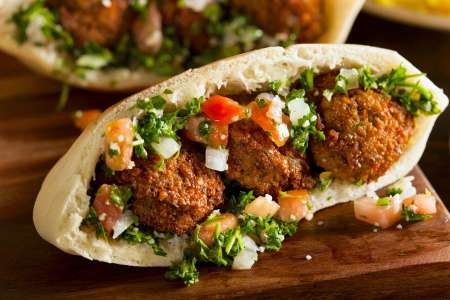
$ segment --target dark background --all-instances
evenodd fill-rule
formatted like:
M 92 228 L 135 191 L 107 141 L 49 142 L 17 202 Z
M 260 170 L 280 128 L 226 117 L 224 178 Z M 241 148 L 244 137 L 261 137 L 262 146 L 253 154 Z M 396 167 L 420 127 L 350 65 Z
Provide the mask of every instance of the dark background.
M 427 73 L 428 77 L 438 86 L 444 89 L 445 94 L 450 95 L 450 32 L 431 30 L 399 24 L 374 17 L 362 12 L 357 18 L 347 43 L 364 44 L 392 49 L 397 51 L 423 72 Z M 449 147 L 450 111 L 448 107 L 439 118 L 431 135 L 425 152 L 419 164 L 436 190 L 448 207 L 450 206 L 450 156 Z

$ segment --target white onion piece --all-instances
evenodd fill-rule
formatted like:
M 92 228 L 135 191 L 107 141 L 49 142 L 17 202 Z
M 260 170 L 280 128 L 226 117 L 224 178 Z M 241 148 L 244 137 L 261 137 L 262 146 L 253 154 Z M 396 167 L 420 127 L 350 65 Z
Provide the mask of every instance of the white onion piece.
M 38 44 L 45 44 L 48 40 L 47 38 L 43 33 L 41 28 L 47 23 L 46 18 L 41 15 L 34 15 L 36 16 L 32 17 L 26 31 L 27 36 L 31 42 Z
M 124 212 L 116 222 L 113 227 L 113 239 L 115 239 L 119 236 L 129 227 L 133 224 L 134 220 L 134 214 L 129 210 L 125 210 Z
M 277 126 L 277 130 L 280 137 L 280 138 L 285 139 L 289 138 L 290 135 L 288 126 L 284 123 L 282 123 Z
M 283 113 L 282 111 L 285 105 L 285 104 L 280 98 L 277 94 L 276 97 L 275 95 L 271 100 L 271 104 L 268 111 L 267 112 L 267 116 L 271 119 L 275 121 L 277 123 L 282 123 L 282 117 Z
M 161 137 L 159 143 L 152 143 L 151 145 L 153 148 L 162 158 L 167 159 L 171 157 L 175 154 L 180 150 L 180 145 L 172 138 L 165 137 Z
M 257 260 L 258 259 L 257 250 L 259 249 L 255 242 L 249 237 L 245 235 L 241 238 L 243 239 L 244 249 L 234 258 L 232 266 L 232 269 L 239 270 L 244 270 L 251 269 L 251 268 Z
M 293 125 L 298 125 L 298 121 L 302 118 L 308 115 L 311 111 L 309 106 L 304 100 L 304 99 L 299 98 L 293 100 L 288 103 L 289 115 L 290 120 Z
M 77 66 L 95 69 L 99 69 L 105 66 L 109 63 L 109 59 L 105 59 L 105 58 L 99 55 L 91 54 L 84 54 L 77 59 L 76 64 Z
M 182 2 L 183 6 L 184 7 L 189 8 L 197 12 L 202 12 L 205 8 L 208 5 L 217 1 L 213 0 L 185 0 Z
M 355 89 L 359 87 L 359 75 L 358 70 L 354 69 L 355 68 L 349 69 L 344 69 L 344 68 L 340 70 L 340 75 L 347 79 L 347 89 Z
M 260 217 L 274 216 L 280 208 L 279 204 L 274 201 L 272 201 L 272 196 L 268 194 L 264 195 L 266 196 L 260 196 L 251 202 L 245 207 L 244 211 L 246 214 L 255 216 Z
M 400 199 L 403 200 L 412 196 L 416 195 L 416 189 L 413 185 L 412 182 L 415 178 L 412 176 L 408 176 L 400 179 L 396 182 L 388 187 L 388 189 L 393 188 L 400 188 L 402 191 L 402 193 L 398 195 Z
M 282 111 L 285 105 L 278 95 L 274 95 L 270 93 L 261 93 L 255 98 L 258 99 L 262 99 L 267 101 L 270 102 L 270 106 L 266 114 L 268 118 L 272 119 L 273 120 L 278 123 L 282 123 Z
M 210 147 L 206 147 L 205 160 L 205 164 L 207 168 L 218 171 L 226 171 L 228 168 L 227 161 L 229 153 L 230 152 L 226 149 L 218 149 Z

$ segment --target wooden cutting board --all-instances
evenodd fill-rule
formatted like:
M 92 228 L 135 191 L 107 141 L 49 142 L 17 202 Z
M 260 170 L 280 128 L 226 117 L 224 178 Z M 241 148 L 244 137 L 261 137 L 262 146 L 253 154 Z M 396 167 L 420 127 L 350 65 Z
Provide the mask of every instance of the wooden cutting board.
M 264 253 L 251 271 L 231 271 L 210 266 L 201 267 L 200 283 L 188 288 L 177 282 L 163 280 L 164 268 L 135 268 L 88 261 L 83 258 L 66 254 L 47 243 L 38 236 L 32 223 L 32 209 L 34 200 L 44 176 L 55 162 L 69 147 L 79 133 L 71 124 L 70 113 L 76 109 L 108 106 L 124 95 L 103 95 L 74 91 L 64 112 L 55 112 L 59 84 L 34 76 L 19 65 L 0 55 L 0 63 L 4 72 L 0 76 L 0 299 L 82 299 L 209 298 L 251 297 L 266 298 L 348 298 L 357 299 L 380 298 L 399 299 L 403 298 L 450 299 L 450 215 L 439 199 L 438 214 L 429 221 L 407 225 L 401 230 L 395 228 L 374 233 L 371 226 L 355 221 L 351 204 L 339 205 L 318 213 L 311 222 L 301 222 L 298 234 L 286 242 L 279 253 Z M 417 166 L 411 173 L 416 177 L 415 184 L 419 191 L 435 191 Z M 313 260 L 306 260 L 305 255 L 311 255 Z

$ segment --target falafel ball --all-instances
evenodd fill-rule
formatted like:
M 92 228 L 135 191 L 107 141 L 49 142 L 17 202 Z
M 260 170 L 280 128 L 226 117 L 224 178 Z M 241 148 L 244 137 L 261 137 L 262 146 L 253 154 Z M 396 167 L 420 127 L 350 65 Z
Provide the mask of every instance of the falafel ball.
M 110 0 L 110 5 L 104 5 L 102 1 L 94 0 L 75 0 L 71 1 L 53 0 L 48 3 L 57 10 L 60 15 L 61 23 L 64 29 L 71 33 L 74 38 L 75 42 L 78 47 L 83 47 L 87 42 L 92 42 L 104 47 L 109 47 L 114 45 L 121 37 L 123 33 L 127 30 L 129 15 L 128 4 L 128 0 Z
M 198 223 L 209 215 L 214 208 L 222 204 L 224 200 L 223 196 L 224 186 L 218 173 L 205 167 L 204 162 L 204 152 L 196 145 L 184 140 L 179 156 L 165 161 L 164 169 L 158 170 L 154 167 L 159 159 L 155 157 L 135 161 L 136 165 L 133 169 L 117 172 L 110 180 L 116 184 L 132 186 L 134 197 L 132 205 L 132 210 L 139 218 L 140 223 L 147 225 L 160 232 L 169 232 L 179 235 L 191 231 Z
M 360 180 L 367 182 L 375 180 L 386 172 L 399 158 L 405 149 L 414 128 L 413 116 L 400 104 L 390 96 L 375 90 L 352 89 L 348 92 L 348 96 L 343 94 L 335 94 L 330 101 L 323 97 L 321 92 L 317 93 L 315 98 L 318 102 L 317 110 L 320 116 L 321 129 L 325 131 L 326 141 L 311 140 L 311 149 L 315 163 L 319 166 L 333 173 L 335 178 L 353 182 Z M 315 86 L 321 88 L 331 88 L 334 83 L 335 71 L 315 78 Z
M 310 173 L 310 169 L 306 158 L 297 151 L 289 144 L 279 148 L 274 144 L 262 129 L 253 122 L 244 120 L 232 124 L 229 129 L 229 148 L 228 169 L 226 174 L 229 179 L 236 180 L 245 188 L 254 190 L 256 195 L 270 194 L 276 196 L 281 191 L 296 189 L 310 189 L 314 186 L 315 182 Z
M 163 19 L 163 24 L 167 26 L 174 26 L 177 34 L 180 39 L 188 42 L 191 48 L 197 52 L 201 52 L 209 47 L 209 37 L 206 30 L 207 18 L 202 13 L 194 11 L 190 8 L 181 6 L 178 4 L 179 0 L 166 0 L 160 2 L 160 9 Z
M 231 7 L 247 15 L 261 28 L 269 34 L 274 35 L 278 33 L 289 33 L 293 32 L 298 34 L 298 42 L 308 42 L 316 40 L 322 31 L 322 15 L 321 0 L 231 0 Z

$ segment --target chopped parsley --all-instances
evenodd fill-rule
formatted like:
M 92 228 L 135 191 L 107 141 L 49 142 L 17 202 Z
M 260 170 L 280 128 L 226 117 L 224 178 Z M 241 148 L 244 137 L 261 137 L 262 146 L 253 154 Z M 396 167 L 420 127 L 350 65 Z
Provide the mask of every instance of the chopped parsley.
M 332 173 L 328 171 L 324 172 L 322 172 L 319 176 L 319 190 L 322 192 L 326 191 L 333 181 Z
M 204 100 L 204 97 L 195 98 L 179 110 L 169 112 L 163 111 L 166 102 L 162 96 L 156 96 L 144 99 L 138 101 L 136 106 L 145 111 L 135 127 L 135 131 L 143 142 L 139 143 L 138 148 L 139 153 L 135 153 L 141 157 L 146 155 L 143 148 L 151 149 L 151 143 L 159 143 L 161 137 L 169 137 L 178 140 L 176 132 L 184 127 L 189 117 L 197 115 L 200 111 L 201 104 Z
M 301 73 L 299 80 L 301 87 L 306 91 L 311 91 L 314 87 L 314 72 L 312 68 L 307 68 L 306 70 Z
M 416 222 L 426 220 L 432 218 L 432 215 L 430 214 L 418 214 L 416 213 L 411 205 L 409 205 L 403 207 L 402 214 L 403 219 L 408 222 Z
M 359 80 L 360 84 L 365 90 L 370 89 L 378 89 L 395 98 L 405 107 L 408 112 L 415 116 L 420 112 L 428 115 L 432 114 L 436 114 L 440 112 L 437 102 L 433 99 L 432 93 L 427 89 L 421 86 L 419 82 L 415 83 L 408 82 L 408 79 L 421 76 L 425 74 L 407 74 L 407 70 L 404 66 L 399 66 L 388 73 L 377 77 L 373 76 L 371 69 L 367 67 L 361 68 L 359 71 Z
M 173 263 L 169 270 L 165 273 L 165 277 L 170 280 L 174 280 L 181 279 L 185 285 L 190 286 L 198 282 L 199 278 L 199 272 L 196 267 L 197 259 L 194 257 L 185 255 L 180 263 Z
M 260 98 L 256 98 L 255 101 L 258 107 L 260 108 L 264 108 L 267 104 L 268 103 L 266 99 Z
M 359 179 L 353 183 L 355 184 L 355 185 L 359 187 L 363 186 L 365 183 L 363 179 Z
M 129 200 L 131 198 L 133 194 L 131 188 L 124 186 L 118 186 L 114 184 L 110 186 L 110 198 L 111 202 L 117 206 L 122 208 L 126 207 Z
M 278 93 L 283 85 L 283 82 L 280 80 L 274 80 L 269 83 L 269 85 L 272 91 L 275 91 L 273 92 Z
M 385 193 L 386 196 L 394 196 L 398 194 L 400 194 L 404 191 L 401 188 L 397 187 L 391 187 L 393 188 L 388 188 Z
M 388 197 L 381 197 L 383 198 L 379 198 L 376 203 L 377 206 L 387 206 L 391 205 L 391 199 Z
M 207 136 L 212 132 L 213 128 L 211 125 L 211 122 L 206 120 L 202 120 L 204 121 L 201 121 L 198 127 L 198 131 L 201 136 Z
M 200 239 L 199 234 L 201 226 L 198 224 L 196 229 L 191 236 L 191 241 L 192 247 L 185 250 L 184 257 L 182 261 L 178 263 L 174 263 L 166 274 L 166 278 L 174 280 L 177 279 L 181 279 L 186 285 L 190 285 L 198 281 L 199 273 L 196 267 L 196 262 L 201 262 L 212 263 L 219 266 L 231 266 L 235 257 L 244 249 L 241 232 L 239 226 L 234 229 L 229 229 L 224 232 L 219 232 L 219 225 L 217 225 L 213 238 L 213 244 L 209 247 Z
M 109 237 L 107 232 L 98 218 L 95 209 L 91 206 L 89 209 L 87 216 L 83 219 L 85 224 L 93 226 L 95 229 L 97 238 L 101 237 L 105 239 L 107 241 Z
M 117 143 L 114 143 L 110 144 L 110 145 L 108 149 L 108 155 L 109 157 L 113 157 L 120 154 L 120 148 Z
M 133 225 L 132 225 L 124 232 L 120 236 L 120 238 L 132 243 L 142 244 L 143 243 L 147 244 L 152 247 L 154 254 L 160 256 L 166 256 L 167 254 L 162 248 L 159 243 L 159 240 L 153 236 L 153 235 L 149 230 L 138 227 L 138 222 L 137 218 Z
M 273 251 L 277 251 L 281 249 L 282 243 L 285 239 L 285 235 L 292 236 L 297 230 L 298 222 L 285 222 L 281 221 L 269 216 L 267 217 L 257 217 L 248 215 L 244 215 L 240 221 L 241 231 L 247 235 L 259 237 L 267 250 Z
M 234 194 L 232 195 L 229 200 L 229 204 L 228 208 L 230 212 L 237 213 L 242 213 L 245 208 L 249 203 L 255 199 L 255 197 L 252 191 L 247 192 L 243 191 L 239 191 L 238 195 Z
M 325 136 L 324 132 L 317 129 L 316 124 L 316 120 L 313 121 L 311 117 L 316 116 L 315 110 L 315 106 L 313 103 L 309 103 L 311 111 L 308 115 L 299 120 L 299 124 L 303 124 L 301 125 L 291 126 L 291 134 L 292 144 L 294 148 L 303 154 L 306 153 L 309 143 L 309 139 L 310 135 L 317 139 L 321 141 L 325 140 Z
M 129 3 L 129 4 L 132 9 L 140 14 L 145 16 L 147 14 L 148 0 L 130 0 Z

